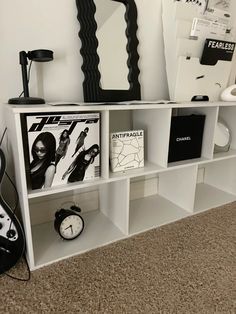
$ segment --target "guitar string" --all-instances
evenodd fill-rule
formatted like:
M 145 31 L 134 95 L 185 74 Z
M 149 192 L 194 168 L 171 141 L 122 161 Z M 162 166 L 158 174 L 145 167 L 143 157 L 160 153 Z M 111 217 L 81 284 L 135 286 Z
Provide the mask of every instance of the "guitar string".
M 20 281 L 29 281 L 31 277 L 31 273 L 29 267 L 25 254 L 25 252 L 24 251 L 23 257 L 25 260 L 26 265 L 28 274 L 27 278 L 22 278 L 16 277 L 6 272 L 2 273 L 12 279 Z M 12 209 L 13 215 L 15 215 L 17 207 L 18 207 L 19 201 L 19 196 L 18 192 L 14 183 L 8 174 L 6 170 L 5 171 L 6 176 L 12 185 L 14 189 L 16 197 L 16 203 L 13 210 Z M 0 146 L 1 148 L 2 144 L 4 138 L 7 131 L 7 128 L 5 128 L 2 136 L 0 142 Z M 10 226 L 9 227 L 9 231 L 13 222 L 11 218 Z M 25 242 L 25 239 L 24 240 Z

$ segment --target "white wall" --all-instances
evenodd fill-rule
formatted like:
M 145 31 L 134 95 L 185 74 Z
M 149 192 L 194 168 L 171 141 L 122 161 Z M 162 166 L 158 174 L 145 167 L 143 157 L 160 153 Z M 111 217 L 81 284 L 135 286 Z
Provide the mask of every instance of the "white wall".
M 53 49 L 55 58 L 53 62 L 41 64 L 33 63 L 30 84 L 30 94 L 33 96 L 39 96 L 43 97 L 48 101 L 55 101 L 59 100 L 72 101 L 83 101 L 83 96 L 82 89 L 83 75 L 81 68 L 82 60 L 80 54 L 80 41 L 78 37 L 79 25 L 76 17 L 77 12 L 75 0 L 0 0 L 0 102 L 6 102 L 11 97 L 16 97 L 21 93 L 22 88 L 20 68 L 18 58 L 18 52 L 21 50 L 30 50 L 42 48 Z M 138 23 L 139 52 L 140 56 L 139 65 L 141 71 L 140 76 L 140 80 L 142 92 L 142 99 L 149 100 L 168 98 L 163 46 L 161 12 L 161 0 L 136 0 L 138 12 Z M 236 12 L 236 1 L 232 1 L 232 12 Z
M 32 73 L 30 83 L 30 94 L 33 96 L 41 96 L 50 101 L 64 100 L 71 101 L 83 101 L 82 89 L 83 75 L 81 69 L 82 60 L 80 56 L 80 41 L 78 37 L 79 25 L 76 17 L 77 13 L 75 0 L 0 0 L 0 40 L 1 44 L 0 55 L 0 99 L 6 102 L 8 98 L 18 96 L 22 90 L 20 67 L 18 63 L 18 52 L 21 50 L 30 50 L 42 48 L 53 49 L 55 56 L 55 61 L 38 66 L 39 73 L 35 73 L 36 62 L 32 67 Z M 161 17 L 161 0 L 151 0 L 145 1 L 141 0 L 137 0 L 139 29 L 138 36 L 140 43 L 139 47 L 140 61 L 139 65 L 141 70 L 140 78 L 140 82 L 142 86 L 142 98 L 150 100 L 164 98 L 168 98 L 164 62 Z
M 22 92 L 21 72 L 18 57 L 19 50 L 30 50 L 44 48 L 53 50 L 55 59 L 51 62 L 38 65 L 34 62 L 32 67 L 30 83 L 30 96 L 42 96 L 48 101 L 83 101 L 82 89 L 83 75 L 81 68 L 82 60 L 80 54 L 80 41 L 78 37 L 79 25 L 76 17 L 77 11 L 74 0 L 0 0 L 0 102 L 6 102 L 9 98 L 18 96 Z M 138 12 L 138 24 L 139 52 L 140 56 L 139 65 L 141 71 L 140 76 L 142 99 L 148 100 L 161 99 L 168 99 L 167 85 L 163 47 L 161 12 L 161 0 L 136 0 Z M 0 106 L 0 136 L 3 124 L 2 115 L 2 106 Z M 236 11 L 236 1 L 233 1 L 232 13 Z

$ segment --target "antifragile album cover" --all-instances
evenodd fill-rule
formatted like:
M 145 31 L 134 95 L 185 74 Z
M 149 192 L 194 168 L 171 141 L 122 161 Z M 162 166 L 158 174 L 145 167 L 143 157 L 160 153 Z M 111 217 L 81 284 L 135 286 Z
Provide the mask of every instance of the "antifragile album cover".
M 119 132 L 110 134 L 110 159 L 112 173 L 113 172 L 123 171 L 136 168 L 144 167 L 144 130 L 132 130 L 134 131 Z
M 100 113 L 69 113 L 61 113 L 29 114 L 24 116 L 26 128 L 26 135 L 28 156 L 27 161 L 27 175 L 31 189 L 47 188 L 53 186 L 93 179 L 100 176 Z

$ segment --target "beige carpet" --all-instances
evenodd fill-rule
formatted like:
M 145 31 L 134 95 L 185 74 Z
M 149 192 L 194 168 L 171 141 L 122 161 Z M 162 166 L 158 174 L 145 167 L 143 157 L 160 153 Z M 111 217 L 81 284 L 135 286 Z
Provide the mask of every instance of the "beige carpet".
M 33 272 L 29 282 L 17 282 L 4 275 L 0 276 L 0 313 L 128 313 L 236 313 L 236 201 L 235 203 L 208 211 L 116 243 L 52 265 Z M 21 277 L 25 269 L 21 263 L 10 272 Z

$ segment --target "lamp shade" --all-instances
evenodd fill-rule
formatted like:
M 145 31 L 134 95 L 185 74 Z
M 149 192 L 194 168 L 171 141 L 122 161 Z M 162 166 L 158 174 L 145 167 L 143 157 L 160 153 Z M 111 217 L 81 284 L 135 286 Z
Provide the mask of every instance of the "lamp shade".
M 33 61 L 40 62 L 47 62 L 53 60 L 53 51 L 44 49 L 39 49 L 37 50 L 29 51 L 27 55 L 28 59 Z

